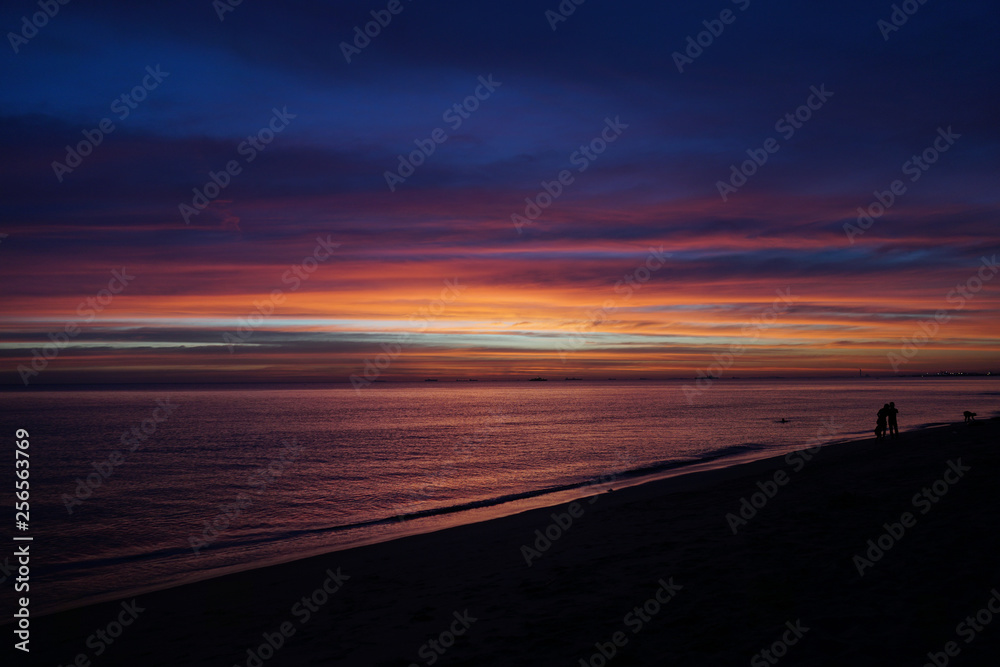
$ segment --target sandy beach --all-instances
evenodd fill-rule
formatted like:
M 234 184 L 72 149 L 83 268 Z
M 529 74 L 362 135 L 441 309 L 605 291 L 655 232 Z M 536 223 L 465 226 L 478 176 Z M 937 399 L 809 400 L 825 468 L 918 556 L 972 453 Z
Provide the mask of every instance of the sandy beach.
M 76 665 L 488 665 L 977 665 L 994 664 L 1000 644 L 1000 538 L 996 529 L 1000 518 L 1000 420 L 986 420 L 906 432 L 897 440 L 843 443 L 728 468 L 657 481 L 550 508 L 287 563 L 33 619 L 31 664 Z

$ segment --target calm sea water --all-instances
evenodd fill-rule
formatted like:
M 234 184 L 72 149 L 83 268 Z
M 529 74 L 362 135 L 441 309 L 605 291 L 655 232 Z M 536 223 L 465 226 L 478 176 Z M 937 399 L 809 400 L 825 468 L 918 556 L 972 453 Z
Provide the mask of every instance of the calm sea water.
M 33 555 L 32 606 L 36 613 L 329 550 L 549 504 L 603 488 L 589 485 L 600 480 L 616 487 L 658 474 L 674 474 L 695 463 L 731 464 L 740 457 L 773 455 L 801 447 L 820 435 L 825 442 L 870 436 L 880 405 L 895 400 L 902 429 L 960 419 L 967 408 L 984 418 L 1000 412 L 1000 383 L 994 378 L 916 378 L 899 380 L 805 381 L 720 380 L 689 403 L 682 390 L 685 382 L 378 383 L 358 393 L 349 386 L 161 387 L 0 393 L 4 431 L 9 441 L 18 427 L 30 432 Z M 3 471 L 6 501 L 12 506 L 12 465 Z M 5 578 L 0 595 L 12 597 L 12 577 Z

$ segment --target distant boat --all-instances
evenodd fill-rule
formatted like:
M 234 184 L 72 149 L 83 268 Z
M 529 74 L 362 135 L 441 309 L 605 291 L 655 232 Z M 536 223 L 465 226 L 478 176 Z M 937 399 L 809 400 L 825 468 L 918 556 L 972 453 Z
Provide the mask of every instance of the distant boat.
M 581 378 L 567 377 L 566 376 L 565 381 L 582 381 L 582 379 Z
M 547 381 L 547 378 L 537 377 L 533 378 L 532 377 L 529 381 L 535 382 L 540 381 Z
M 439 380 L 437 379 L 426 379 L 423 381 L 428 382 L 436 382 Z

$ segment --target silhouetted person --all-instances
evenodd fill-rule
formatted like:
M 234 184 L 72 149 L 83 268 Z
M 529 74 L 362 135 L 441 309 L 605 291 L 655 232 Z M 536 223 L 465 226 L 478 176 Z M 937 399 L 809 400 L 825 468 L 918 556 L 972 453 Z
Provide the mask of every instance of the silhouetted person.
M 965 422 L 968 423 L 975 420 L 976 413 L 968 411 L 963 412 L 965 418 Z
M 884 404 L 883 408 L 880 409 L 877 414 L 877 422 L 875 430 L 876 439 L 881 440 L 884 438 L 887 427 L 887 420 L 890 407 L 889 404 Z
M 892 438 L 898 438 L 898 432 L 897 415 L 899 411 L 895 407 L 894 401 L 888 404 L 887 418 L 887 422 L 889 433 Z

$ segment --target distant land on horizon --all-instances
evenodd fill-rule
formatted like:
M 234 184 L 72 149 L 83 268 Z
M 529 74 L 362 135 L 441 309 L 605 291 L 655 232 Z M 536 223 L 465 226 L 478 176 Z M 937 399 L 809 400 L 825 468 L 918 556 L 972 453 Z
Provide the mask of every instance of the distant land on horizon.
M 339 380 L 204 380 L 88 382 L 38 382 L 26 388 L 18 383 L 0 383 L 0 391 L 91 387 L 192 386 L 258 386 L 262 387 L 277 386 L 308 386 L 351 385 L 349 381 Z M 766 380 L 807 381 L 853 380 L 896 380 L 930 378 L 946 378 L 950 379 L 1000 377 L 1000 373 L 988 371 L 984 372 L 946 372 L 919 374 L 880 375 L 866 374 L 862 377 L 855 375 L 745 375 L 723 376 L 713 379 L 722 381 L 737 380 L 757 381 Z M 530 382 L 532 377 L 452 377 L 426 378 L 422 377 L 379 379 L 372 384 L 424 384 L 430 379 L 438 381 L 436 386 L 467 382 L 471 380 L 489 383 L 517 383 Z M 615 378 L 597 377 L 541 377 L 556 384 L 568 381 L 596 383 L 647 382 L 691 382 L 699 378 L 688 376 L 660 377 L 634 377 L 624 376 Z

